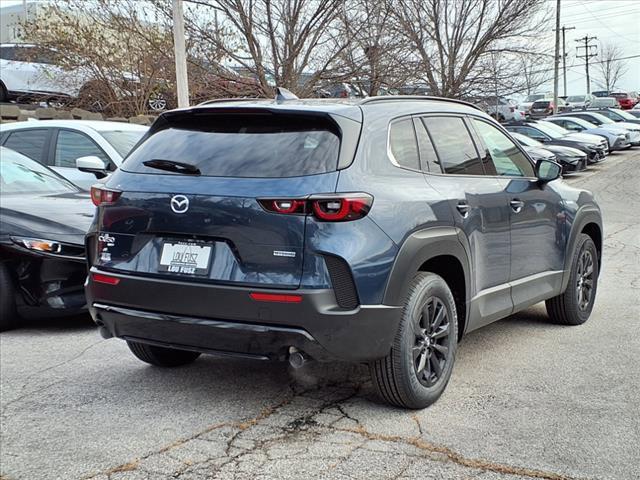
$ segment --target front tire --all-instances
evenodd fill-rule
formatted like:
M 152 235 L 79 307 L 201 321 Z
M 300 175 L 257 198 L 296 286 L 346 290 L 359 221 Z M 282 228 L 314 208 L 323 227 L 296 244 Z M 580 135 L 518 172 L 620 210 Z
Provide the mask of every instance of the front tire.
M 414 278 L 406 298 L 399 327 L 390 352 L 386 357 L 370 363 L 370 371 L 373 383 L 378 395 L 388 403 L 402 408 L 421 409 L 433 404 L 442 394 L 451 376 L 457 345 L 457 314 L 454 298 L 446 282 L 439 276 L 433 273 L 420 272 Z
M 579 325 L 585 323 L 589 317 L 594 306 L 599 272 L 598 255 L 596 247 L 590 236 L 580 233 L 573 257 L 569 282 L 565 292 L 546 301 L 546 308 L 550 319 L 556 323 L 567 325 Z
M 0 263 L 0 331 L 4 331 L 10 329 L 14 324 L 17 315 L 15 297 L 15 292 L 13 280 L 8 269 L 4 264 Z
M 200 356 L 199 352 L 189 351 L 157 346 L 131 341 L 127 341 L 128 347 L 135 356 L 142 361 L 158 367 L 176 367 L 192 363 Z

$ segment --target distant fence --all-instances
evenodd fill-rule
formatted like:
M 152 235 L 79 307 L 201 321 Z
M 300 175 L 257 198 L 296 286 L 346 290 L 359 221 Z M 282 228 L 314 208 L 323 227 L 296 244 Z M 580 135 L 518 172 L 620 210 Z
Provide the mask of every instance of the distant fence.
M 25 110 L 16 105 L 4 104 L 0 104 L 0 123 L 6 123 L 19 121 L 40 120 L 65 119 L 96 120 L 104 120 L 145 125 L 150 125 L 155 120 L 156 116 L 152 115 L 140 115 L 128 118 L 120 117 L 104 118 L 102 114 L 85 110 L 78 108 L 74 108 L 70 110 L 65 110 L 53 108 L 37 108 L 34 110 Z

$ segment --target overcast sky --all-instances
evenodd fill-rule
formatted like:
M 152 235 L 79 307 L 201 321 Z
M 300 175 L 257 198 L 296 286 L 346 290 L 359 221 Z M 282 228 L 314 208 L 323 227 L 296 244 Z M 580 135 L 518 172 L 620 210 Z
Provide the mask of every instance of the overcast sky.
M 640 91 L 640 0 L 561 0 L 561 25 L 576 28 L 566 32 L 567 66 L 567 95 L 586 93 L 586 80 L 584 60 L 576 58 L 576 48 L 578 44 L 575 40 L 586 35 L 598 37 L 595 41 L 600 51 L 600 44 L 612 43 L 618 45 L 624 53 L 624 57 L 636 57 L 626 60 L 627 72 L 617 86 L 620 90 L 631 90 Z M 549 53 L 553 54 L 555 18 L 549 21 L 547 29 L 541 33 L 542 43 L 551 47 Z M 598 76 L 596 67 L 591 69 L 591 91 L 601 89 L 595 81 Z M 22 4 L 22 0 L 0 0 L 0 5 Z M 556 0 L 549 0 L 549 8 L 555 9 Z M 551 83 L 540 90 L 551 91 L 553 86 Z M 562 95 L 562 77 L 559 84 Z M 596 57 L 590 60 L 596 62 L 600 59 Z
M 567 90 L 569 95 L 586 93 L 586 78 L 584 60 L 575 57 L 577 43 L 575 39 L 587 36 L 598 38 L 594 43 L 598 45 L 598 52 L 601 44 L 613 43 L 622 49 L 624 57 L 636 56 L 636 58 L 625 60 L 628 70 L 617 86 L 619 89 L 640 91 L 640 1 L 636 0 L 561 0 L 561 26 L 575 27 L 575 30 L 566 31 L 566 47 L 569 54 L 567 62 Z M 597 75 L 597 68 L 590 69 L 591 83 L 591 91 L 600 89 L 594 80 Z M 555 23 L 555 19 L 551 24 L 547 33 L 553 41 Z M 560 91 L 562 94 L 562 80 L 560 80 Z M 590 61 L 599 61 L 598 56 Z M 584 52 L 583 48 L 580 53 Z

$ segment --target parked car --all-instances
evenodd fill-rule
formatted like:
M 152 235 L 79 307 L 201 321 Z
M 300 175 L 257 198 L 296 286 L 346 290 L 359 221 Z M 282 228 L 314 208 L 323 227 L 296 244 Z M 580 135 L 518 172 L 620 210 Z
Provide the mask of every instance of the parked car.
M 525 98 L 523 102 L 520 102 L 519 106 L 523 111 L 528 112 L 531 108 L 534 102 L 541 100 L 549 99 L 549 94 L 542 93 L 544 94 L 533 94 L 529 95 Z
M 556 181 L 562 171 L 559 164 L 546 161 L 533 162 L 501 126 L 474 106 L 452 99 L 385 97 L 309 103 L 303 99 L 220 103 L 163 113 L 147 138 L 104 184 L 91 189 L 98 212 L 86 240 L 89 251 L 88 304 L 102 336 L 125 338 L 133 354 L 144 362 L 166 367 L 192 363 L 202 352 L 258 359 L 287 359 L 297 367 L 310 358 L 369 363 L 375 388 L 388 403 L 418 409 L 436 402 L 451 376 L 458 339 L 467 332 L 545 300 L 551 317 L 562 324 L 577 325 L 587 321 L 595 300 L 602 247 L 602 222 L 599 208 L 591 194 Z
M 529 111 L 529 116 L 534 119 L 538 118 L 542 118 L 553 114 L 554 110 L 554 105 L 553 100 L 538 100 L 533 103 Z M 562 99 L 558 98 L 558 112 L 564 112 L 572 110 L 571 106 Z
M 66 70 L 59 65 L 59 54 L 55 50 L 32 44 L 13 44 L 0 44 L 0 102 L 5 102 L 13 99 L 28 98 L 44 99 L 56 102 L 76 102 L 82 107 L 101 111 L 106 108 L 109 96 L 105 93 L 112 89 L 125 101 L 140 86 L 140 79 L 129 73 L 124 72 L 117 78 L 112 78 L 108 85 L 94 77 L 88 69 L 79 68 L 71 71 Z M 151 111 L 163 110 L 167 104 L 162 91 L 155 91 L 149 99 L 148 106 Z
M 612 108 L 603 108 L 599 109 L 590 109 L 589 111 L 597 112 L 602 115 L 617 123 L 623 122 L 627 123 L 640 124 L 640 120 L 633 115 L 627 112 L 620 109 Z
M 600 127 L 580 118 L 565 115 L 561 116 L 555 116 L 547 117 L 546 121 L 550 122 L 572 132 L 579 132 L 601 136 L 607 140 L 608 146 L 610 151 L 626 149 L 631 146 L 631 132 L 616 127 L 612 128 Z M 639 137 L 636 141 L 640 140 L 640 135 L 634 135 Z
M 572 147 L 582 151 L 587 154 L 589 163 L 596 163 L 603 160 L 608 153 L 608 149 L 606 140 L 598 136 L 579 133 L 571 133 L 549 122 L 539 121 L 528 121 L 524 122 L 512 122 L 504 126 L 509 131 L 523 134 L 546 145 L 558 145 Z
M 515 132 L 511 132 L 511 136 L 518 141 L 532 158 L 536 161 L 542 159 L 555 161 L 561 165 L 563 174 L 580 172 L 586 169 L 588 163 L 587 154 L 575 148 L 557 145 L 548 144 L 544 144 L 522 134 Z
M 86 276 L 84 237 L 93 219 L 94 209 L 87 194 L 49 168 L 25 156 L 0 146 L 0 331 L 14 327 L 21 314 L 51 314 L 70 315 L 87 309 L 83 287 Z
M 477 104 L 481 109 L 497 120 L 501 122 L 516 120 L 525 120 L 525 112 L 519 109 L 518 105 L 512 100 L 502 97 L 494 98 L 496 97 L 487 97 L 478 101 Z
M 617 100 L 619 104 L 621 109 L 630 109 L 634 107 L 637 102 L 636 98 L 631 96 L 628 92 L 612 92 L 610 96 Z
M 567 104 L 574 110 L 580 109 L 584 109 L 588 108 L 591 104 L 594 98 L 591 94 L 584 95 L 578 95 L 568 96 L 566 99 Z
M 630 141 L 633 146 L 637 146 L 637 140 L 640 135 L 640 127 L 637 123 L 623 122 L 616 122 L 605 116 L 598 111 L 580 111 L 556 115 L 559 116 L 569 116 L 573 118 L 580 118 L 599 127 L 606 128 L 613 131 L 630 131 Z
M 44 120 L 8 123 L 0 125 L 0 144 L 17 151 L 41 163 L 50 167 L 69 180 L 82 188 L 87 189 L 96 181 L 96 177 L 101 178 L 113 171 L 121 164 L 123 159 L 138 142 L 149 129 L 145 126 L 118 122 L 74 120 Z
M 613 97 L 597 97 L 593 99 L 590 105 L 590 108 L 619 108 L 620 105 L 617 99 Z

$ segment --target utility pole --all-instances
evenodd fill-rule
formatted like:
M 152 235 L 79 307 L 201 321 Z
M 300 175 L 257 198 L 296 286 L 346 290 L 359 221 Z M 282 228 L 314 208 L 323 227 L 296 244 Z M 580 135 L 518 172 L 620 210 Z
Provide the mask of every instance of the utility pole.
M 580 46 L 576 47 L 577 52 L 576 55 L 577 58 L 584 58 L 585 60 L 586 78 L 587 94 L 591 93 L 590 92 L 589 61 L 589 59 L 597 56 L 597 45 L 593 44 L 593 46 L 590 42 L 597 39 L 597 37 L 592 37 L 586 36 L 575 41 L 577 42 L 584 42 L 584 46 Z M 584 54 L 580 56 L 579 51 L 584 47 Z
M 559 60 L 560 52 L 559 54 L 560 34 L 560 8 L 561 0 L 557 0 L 556 7 L 556 17 L 555 40 L 554 70 L 554 81 L 553 112 L 555 115 L 558 111 L 558 100 L 559 64 Z
M 562 55 L 563 63 L 562 67 L 563 71 L 563 95 L 567 96 L 567 87 L 566 66 L 566 60 L 567 56 L 566 51 L 566 43 L 565 32 L 568 30 L 574 30 L 576 27 L 567 27 L 563 25 L 561 28 L 562 34 Z
M 186 53 L 184 27 L 183 4 L 182 0 L 173 0 L 173 25 L 174 47 L 177 92 L 178 108 L 189 107 L 189 98 Z

